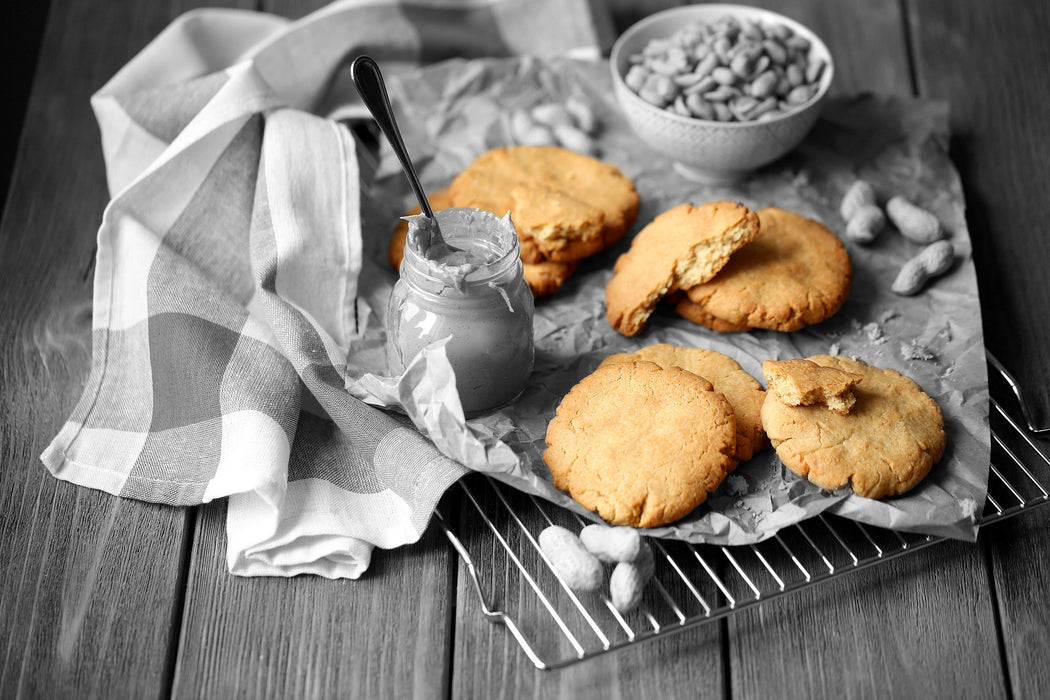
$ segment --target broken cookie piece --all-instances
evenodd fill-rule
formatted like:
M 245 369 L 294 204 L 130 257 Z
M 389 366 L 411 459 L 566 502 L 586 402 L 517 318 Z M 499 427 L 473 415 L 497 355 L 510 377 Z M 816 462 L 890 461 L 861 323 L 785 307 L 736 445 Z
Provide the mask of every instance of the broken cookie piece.
M 717 201 L 694 207 L 686 202 L 659 215 L 639 232 L 632 242 L 631 248 L 617 260 L 612 277 L 606 287 L 607 317 L 611 326 L 626 336 L 634 336 L 640 331 L 662 297 L 672 291 L 693 287 L 710 280 L 724 267 L 733 253 L 751 241 L 759 234 L 759 217 L 744 205 L 729 201 Z
M 828 409 L 843 414 L 848 414 L 855 403 L 855 399 L 852 388 L 863 379 L 862 375 L 820 365 L 805 358 L 779 361 L 764 361 L 762 370 L 768 384 L 768 390 L 774 393 L 781 402 L 790 406 L 803 406 L 825 404 Z

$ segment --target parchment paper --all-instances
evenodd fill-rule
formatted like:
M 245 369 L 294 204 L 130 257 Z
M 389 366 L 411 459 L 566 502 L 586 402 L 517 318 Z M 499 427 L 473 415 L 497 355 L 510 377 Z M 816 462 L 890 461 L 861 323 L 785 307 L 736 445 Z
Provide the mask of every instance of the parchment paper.
M 516 109 L 577 96 L 592 105 L 600 120 L 601 158 L 620 167 L 634 182 L 643 202 L 635 225 L 620 244 L 586 260 L 558 294 L 538 300 L 535 322 L 536 364 L 529 388 L 511 405 L 489 415 L 465 420 L 452 384 L 454 379 L 441 346 L 433 347 L 400 377 L 386 377 L 382 327 L 385 302 L 396 278 L 386 262 L 386 247 L 397 220 L 414 201 L 393 155 L 385 152 L 378 167 L 376 191 L 365 193 L 366 266 L 360 285 L 367 295 L 359 310 L 368 325 L 348 358 L 347 389 L 371 403 L 400 409 L 447 454 L 504 482 L 596 519 L 553 485 L 542 459 L 545 429 L 563 395 L 606 356 L 660 342 L 709 348 L 728 354 L 762 383 L 761 361 L 825 353 L 851 355 L 876 366 L 893 368 L 916 381 L 942 407 L 948 436 L 947 454 L 918 487 L 904 496 L 877 501 L 854 496 L 849 489 L 826 492 L 788 472 L 770 448 L 737 467 L 715 494 L 688 516 L 672 525 L 646 530 L 647 535 L 730 545 L 758 542 L 786 526 L 825 511 L 874 525 L 970 540 L 977 536 L 976 517 L 985 498 L 989 465 L 988 390 L 979 301 L 960 181 L 947 155 L 947 106 L 937 102 L 867 96 L 829 102 L 814 130 L 795 152 L 735 186 L 704 186 L 688 180 L 634 136 L 615 103 L 605 63 L 519 59 L 451 61 L 400 76 L 390 88 L 405 138 L 427 189 L 442 187 L 485 150 L 510 143 L 505 115 Z M 818 219 L 839 235 L 846 227 L 837 210 L 843 193 L 857 176 L 869 180 L 884 197 L 900 193 L 938 214 L 958 253 L 954 268 L 916 297 L 899 297 L 889 290 L 898 268 L 921 248 L 890 229 L 867 248 L 846 242 L 854 268 L 853 287 L 846 303 L 831 320 L 793 332 L 717 333 L 678 317 L 670 308 L 659 308 L 640 335 L 628 340 L 609 327 L 604 314 L 604 288 L 616 257 L 628 248 L 631 236 L 658 214 L 680 203 L 730 198 L 755 208 L 774 205 Z

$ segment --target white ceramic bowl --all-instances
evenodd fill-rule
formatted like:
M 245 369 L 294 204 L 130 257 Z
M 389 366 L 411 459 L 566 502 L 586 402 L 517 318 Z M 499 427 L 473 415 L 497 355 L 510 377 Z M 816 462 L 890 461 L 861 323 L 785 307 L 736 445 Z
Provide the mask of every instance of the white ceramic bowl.
M 731 182 L 742 178 L 750 172 L 779 158 L 797 146 L 814 125 L 833 78 L 833 64 L 831 55 L 823 41 L 809 29 L 791 19 L 767 10 L 733 4 L 706 4 L 679 7 L 656 13 L 632 25 L 615 41 L 610 58 L 615 94 L 635 133 L 652 148 L 675 161 L 676 168 L 685 176 L 704 182 Z M 781 23 L 810 42 L 809 61 L 822 60 L 826 62 L 817 90 L 811 99 L 794 110 L 763 121 L 721 122 L 689 117 L 655 106 L 638 95 L 624 81 L 631 56 L 640 52 L 653 39 L 668 38 L 681 28 L 695 22 L 713 23 L 727 15 L 764 24 Z

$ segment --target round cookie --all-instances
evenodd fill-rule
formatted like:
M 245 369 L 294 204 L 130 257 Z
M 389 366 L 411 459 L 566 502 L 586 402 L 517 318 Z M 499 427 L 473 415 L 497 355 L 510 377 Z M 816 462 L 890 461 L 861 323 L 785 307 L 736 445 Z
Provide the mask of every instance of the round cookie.
M 502 216 L 510 210 L 522 244 L 522 259 L 530 264 L 548 260 L 562 262 L 577 260 L 597 252 L 620 239 L 634 221 L 639 207 L 639 198 L 632 182 L 616 167 L 593 158 L 561 148 L 549 146 L 509 146 L 485 152 L 454 179 L 448 190 L 453 206 L 481 208 Z
M 733 408 L 737 428 L 736 457 L 741 462 L 751 459 L 754 453 L 766 447 L 768 442 L 761 423 L 761 413 L 765 392 L 759 382 L 741 368 L 735 360 L 717 351 L 701 348 L 675 346 L 668 344 L 657 344 L 642 348 L 636 352 L 615 354 L 603 360 L 602 365 L 628 361 L 650 361 L 663 367 L 676 366 L 698 375 L 710 381 L 715 391 L 723 394 Z
M 645 361 L 616 363 L 601 366 L 574 386 L 562 400 L 547 429 L 545 459 L 557 488 L 568 491 L 575 500 L 613 524 L 652 528 L 679 519 L 703 502 L 735 466 L 736 423 L 731 405 L 707 380 L 678 367 L 663 367 Z
M 523 263 L 523 277 L 536 299 L 556 292 L 578 267 L 578 261 L 560 263 L 549 261 L 542 261 L 538 263 Z M 388 262 L 395 271 L 399 271 L 408 231 L 408 223 L 402 219 L 398 222 L 388 248 Z M 448 197 L 447 189 L 436 190 L 428 196 L 434 210 L 441 210 L 452 206 Z M 422 211 L 417 204 L 405 215 L 416 215 Z
M 834 490 L 849 485 L 859 495 L 870 498 L 880 498 L 904 493 L 918 484 L 943 455 L 946 443 L 942 414 L 938 406 L 916 383 L 891 369 L 880 369 L 846 357 L 821 355 L 808 358 L 813 363 L 864 377 L 852 388 L 856 401 L 848 415 L 828 409 L 826 405 L 790 406 L 781 402 L 774 392 L 767 392 L 761 413 L 764 428 L 780 458 L 789 469 L 824 489 Z
M 740 331 L 756 328 L 789 331 L 824 320 L 839 309 L 849 293 L 852 269 L 846 249 L 835 235 L 820 223 L 791 211 L 771 207 L 758 211 L 761 228 L 754 240 L 736 252 L 718 274 L 709 281 L 688 289 L 687 298 L 677 302 L 675 309 L 685 318 L 718 331 Z

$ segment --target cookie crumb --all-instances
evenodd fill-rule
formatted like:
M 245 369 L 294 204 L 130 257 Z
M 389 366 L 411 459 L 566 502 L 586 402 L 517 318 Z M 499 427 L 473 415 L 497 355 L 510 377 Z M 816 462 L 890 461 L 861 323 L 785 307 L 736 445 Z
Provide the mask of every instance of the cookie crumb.
M 878 323 L 872 322 L 863 326 L 863 329 L 869 341 L 874 344 L 881 344 L 887 341 L 886 337 Z
M 829 349 L 828 354 L 833 356 L 837 356 L 841 354 L 841 343 L 836 342 L 831 345 Z
M 728 495 L 734 496 L 746 494 L 749 489 L 747 481 L 743 476 L 734 474 L 732 474 L 726 477 L 726 486 Z
M 901 345 L 901 355 L 903 359 L 910 361 L 916 360 L 921 361 L 931 361 L 936 358 L 935 354 L 928 348 L 915 340 L 913 340 Z

